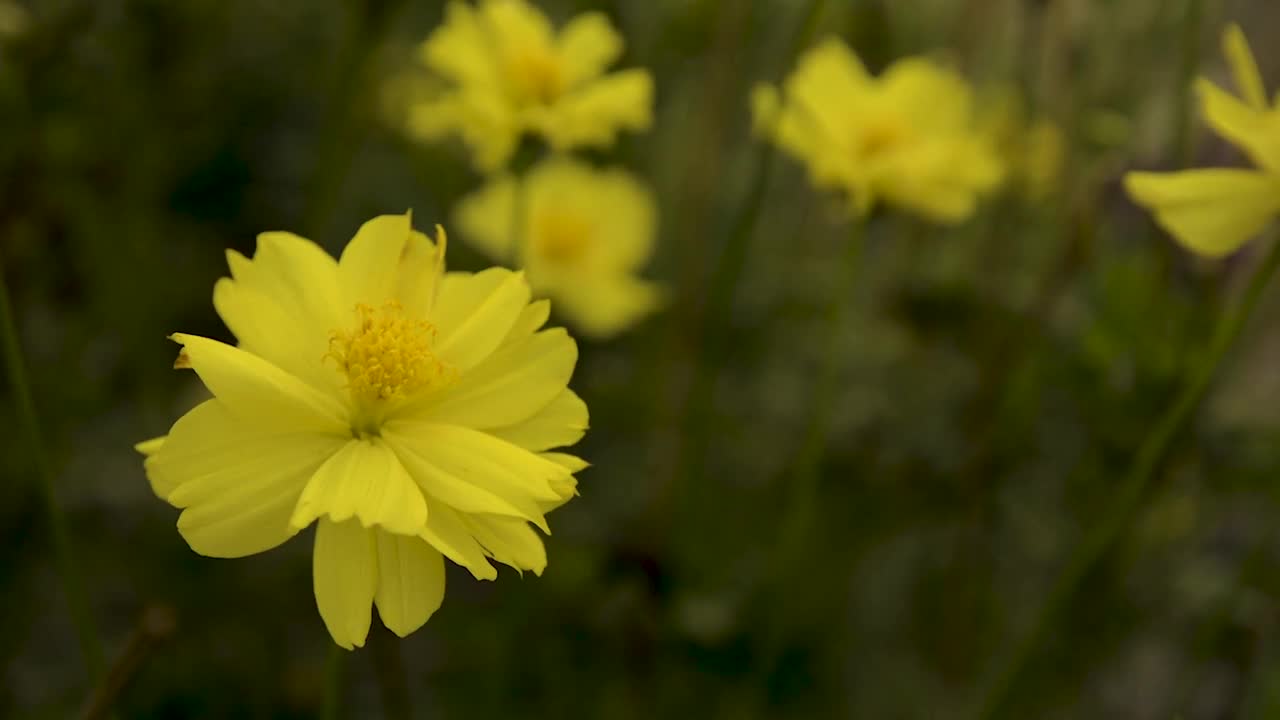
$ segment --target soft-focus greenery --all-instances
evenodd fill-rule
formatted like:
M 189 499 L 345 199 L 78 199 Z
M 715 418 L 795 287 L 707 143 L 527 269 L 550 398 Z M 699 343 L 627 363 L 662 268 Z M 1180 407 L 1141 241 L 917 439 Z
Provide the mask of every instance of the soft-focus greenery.
M 543 578 L 503 570 L 494 584 L 450 566 L 448 600 L 424 628 L 403 642 L 378 626 L 365 649 L 346 657 L 341 695 L 345 717 L 395 717 L 408 700 L 416 717 L 967 718 L 1024 635 L 1069 554 L 1111 507 L 1132 457 L 1266 247 L 1256 242 L 1222 263 L 1198 260 L 1175 246 L 1120 191 L 1124 170 L 1242 164 L 1225 144 L 1203 133 L 1186 87 L 1197 72 L 1223 79 L 1218 33 L 1232 19 L 1245 27 L 1270 87 L 1280 86 L 1280 58 L 1272 42 L 1280 8 L 1265 0 L 854 0 L 826 2 L 816 35 L 840 34 L 874 70 L 903 55 L 932 52 L 964 71 L 991 108 L 1013 87 L 1026 111 L 1064 128 L 1066 163 L 1058 187 L 1032 198 L 1015 184 L 965 224 L 945 230 L 886 210 L 868 219 L 859 273 L 833 337 L 827 321 L 849 233 L 845 204 L 812 190 L 797 163 L 775 157 L 728 317 L 708 314 L 709 288 L 759 164 L 747 97 L 754 82 L 780 80 L 809 0 L 550 0 L 538 3 L 559 21 L 588 8 L 605 10 L 628 40 L 622 67 L 649 67 L 657 83 L 654 129 L 589 156 L 621 163 L 653 185 L 660 212 L 656 259 L 645 275 L 668 286 L 667 306 L 613 341 L 584 341 L 574 386 L 592 409 L 579 498 L 555 514 Z M 369 216 L 412 209 L 418 227 L 452 223 L 456 202 L 481 184 L 461 143 L 411 144 L 387 121 L 382 81 L 403 72 L 417 43 L 440 21 L 443 3 L 388 0 L 233 2 L 225 0 L 38 0 L 0 14 L 0 247 L 58 495 L 109 663 L 122 656 L 143 623 L 174 612 L 178 625 L 143 650 L 114 706 L 118 718 L 315 717 L 331 644 L 311 595 L 310 532 L 273 552 L 233 562 L 196 556 L 173 528 L 177 512 L 151 494 L 132 443 L 160 434 L 204 393 L 191 374 L 171 371 L 177 329 L 231 340 L 209 303 L 228 246 L 249 253 L 260 230 L 295 230 L 336 251 Z M 1280 507 L 1279 294 L 1268 292 L 1194 420 L 1176 440 L 1131 525 L 1092 573 L 1013 688 L 1009 718 L 1265 718 L 1280 715 Z M 0 655 L 0 717 L 72 718 L 92 691 L 55 564 L 34 462 L 10 387 L 5 386 L 0 454 Z M 814 497 L 792 491 L 822 366 L 838 368 Z M 479 269 L 489 262 L 459 241 L 449 251 L 453 268 Z M 709 392 L 696 391 L 698 363 L 714 372 Z

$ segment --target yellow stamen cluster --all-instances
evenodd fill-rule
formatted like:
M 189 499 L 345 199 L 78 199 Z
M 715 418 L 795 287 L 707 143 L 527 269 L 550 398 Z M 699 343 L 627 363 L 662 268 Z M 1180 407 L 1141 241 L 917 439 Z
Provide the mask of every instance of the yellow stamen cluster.
M 378 308 L 359 303 L 355 309 L 359 321 L 353 331 L 336 330 L 331 333 L 330 348 L 325 358 L 333 358 L 347 378 L 349 390 L 355 398 L 368 401 L 387 400 L 402 397 L 419 390 L 448 383 L 455 377 L 455 371 L 439 360 L 431 350 L 436 330 L 429 322 L 408 318 L 399 302 L 389 301 Z
M 586 219 L 574 213 L 561 211 L 544 211 L 534 220 L 531 241 L 535 255 L 544 259 L 559 264 L 569 263 L 582 255 L 589 244 L 592 233 L 591 225 Z

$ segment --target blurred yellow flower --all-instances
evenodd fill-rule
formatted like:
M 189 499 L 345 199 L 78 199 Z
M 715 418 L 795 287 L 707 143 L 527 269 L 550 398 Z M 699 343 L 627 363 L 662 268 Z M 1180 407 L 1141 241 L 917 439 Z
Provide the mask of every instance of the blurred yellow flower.
M 629 328 L 658 305 L 662 294 L 657 286 L 634 275 L 653 252 L 656 214 L 651 194 L 637 179 L 620 170 L 598 171 L 586 164 L 566 159 L 553 159 L 534 167 L 522 181 L 508 176 L 497 179 L 461 202 L 455 219 L 469 241 L 496 261 L 523 264 L 535 293 L 548 295 L 582 334 L 604 338 Z M 523 218 L 523 232 L 515 232 L 512 227 L 518 215 Z
M 1012 88 L 1002 88 L 984 101 L 979 124 L 982 132 L 999 155 L 1006 169 L 1005 182 L 1030 201 L 1043 200 L 1057 190 L 1066 158 L 1065 139 L 1060 128 L 1050 120 L 1043 118 L 1030 120 L 1024 103 Z
M 1269 104 L 1258 69 L 1241 28 L 1231 24 L 1223 34 L 1223 49 L 1242 98 L 1237 98 L 1201 77 L 1196 86 L 1202 112 L 1215 132 L 1244 151 L 1257 166 L 1257 170 L 1216 168 L 1166 173 L 1130 172 L 1125 177 L 1125 186 L 1134 200 L 1153 212 L 1158 223 L 1186 248 L 1205 256 L 1219 257 L 1233 252 L 1259 232 L 1280 212 L 1280 103 Z
M 428 141 L 456 132 L 472 148 L 477 166 L 490 172 L 506 164 L 524 131 L 539 134 L 557 151 L 580 146 L 606 147 L 620 130 L 645 130 L 651 124 L 652 78 L 646 70 L 632 69 L 606 75 L 605 70 L 623 53 L 623 40 L 603 13 L 589 12 L 576 17 L 557 33 L 542 12 L 524 0 L 480 0 L 477 7 L 458 1 L 449 3 L 445 22 L 430 35 L 419 51 L 423 61 L 447 86 L 436 98 L 415 104 L 408 112 L 408 132 Z
M 815 186 L 846 191 L 860 213 L 866 213 L 879 199 L 937 222 L 954 223 L 970 217 L 980 195 L 998 186 L 1003 176 L 1002 164 L 986 138 L 977 129 L 969 86 L 960 76 L 924 58 L 908 58 L 893 63 L 881 77 L 871 77 L 855 54 L 839 39 L 828 39 L 802 56 L 797 67 L 780 89 L 763 84 L 755 88 L 752 99 L 756 130 L 806 164 Z
M 193 368 L 214 396 L 179 419 L 166 437 L 139 444 L 152 489 L 182 511 L 177 528 L 194 551 L 212 557 L 240 557 L 271 549 L 314 522 L 313 588 L 321 616 L 335 642 L 345 648 L 364 645 L 374 604 L 387 627 L 402 637 L 420 627 L 442 603 L 445 556 L 483 580 L 497 577 L 489 559 L 541 574 L 546 562 L 544 545 L 529 523 L 546 530 L 544 515 L 576 494 L 574 473 L 586 466 L 582 460 L 549 450 L 577 442 L 587 428 L 587 408 L 567 386 L 577 358 L 576 345 L 563 329 L 539 330 L 549 315 L 548 301 L 530 302 L 530 290 L 522 275 L 497 267 L 477 273 L 444 273 L 444 234 L 435 243 L 412 229 L 408 214 L 377 217 L 363 225 L 337 262 L 312 242 L 286 232 L 263 233 L 253 259 L 228 251 L 232 277 L 217 281 L 213 305 L 239 341 L 239 347 L 183 333 L 171 337 L 183 346 L 175 367 Z

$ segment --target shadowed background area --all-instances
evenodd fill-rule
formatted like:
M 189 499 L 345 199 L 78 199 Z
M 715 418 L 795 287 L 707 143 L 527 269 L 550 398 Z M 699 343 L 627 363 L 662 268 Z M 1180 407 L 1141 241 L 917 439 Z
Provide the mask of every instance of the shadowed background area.
M 1041 193 L 1014 182 L 956 228 L 881 211 L 868 220 L 857 281 L 839 298 L 848 208 L 811 187 L 800 164 L 773 158 L 744 244 L 731 240 L 761 169 L 747 99 L 756 81 L 778 82 L 794 64 L 789 48 L 811 9 L 808 0 L 547 0 L 537 3 L 558 24 L 587 9 L 605 12 L 627 41 L 619 67 L 647 67 L 656 81 L 653 128 L 584 157 L 628 168 L 652 186 L 659 212 L 656 254 L 644 274 L 667 288 L 664 308 L 611 341 L 583 340 L 573 386 L 591 409 L 591 430 L 574 451 L 593 464 L 579 476 L 581 496 L 553 514 L 543 577 L 503 569 L 487 584 L 449 563 L 447 600 L 424 628 L 402 641 L 375 623 L 367 647 L 347 656 L 341 686 L 344 717 L 966 718 L 991 688 L 1074 547 L 1111 505 L 1133 455 L 1260 255 L 1257 243 L 1223 262 L 1200 261 L 1174 245 L 1119 189 L 1124 170 L 1243 164 L 1233 149 L 1203 130 L 1187 86 L 1195 74 L 1225 79 L 1217 38 L 1228 20 L 1243 25 L 1271 88 L 1280 85 L 1280 58 L 1270 40 L 1280 9 L 1266 0 L 849 0 L 821 3 L 813 37 L 842 36 L 874 71 L 905 55 L 926 53 L 961 69 L 993 116 L 1006 97 L 1062 129 L 1064 162 Z M 450 268 L 476 270 L 491 264 L 452 229 L 457 201 L 482 184 L 460 142 L 412 143 L 387 112 L 386 82 L 413 67 L 415 48 L 443 18 L 443 3 L 396 0 L 229 2 L 222 0 L 26 0 L 0 9 L 0 252 L 38 415 L 90 611 L 121 682 L 113 703 L 118 718 L 305 718 L 318 714 L 331 642 L 314 607 L 310 529 L 277 550 L 232 562 L 195 555 L 174 528 L 178 512 L 152 494 L 133 443 L 161 434 L 206 393 L 191 373 L 172 371 L 175 330 L 233 341 L 209 301 L 229 247 L 251 255 L 257 232 L 290 229 L 337 253 L 366 218 L 411 208 L 417 228 L 450 227 Z M 1013 688 L 1006 715 L 1045 718 L 1262 718 L 1280 715 L 1280 538 L 1276 535 L 1280 441 L 1280 296 L 1269 292 L 1201 409 L 1162 462 L 1133 522 L 1091 572 Z M 0 437 L 0 717 L 74 718 L 93 690 L 55 567 L 33 453 L 6 383 Z M 796 478 L 814 414 L 825 413 L 814 484 Z M 727 314 L 709 304 L 737 247 L 746 251 Z M 838 369 L 832 392 L 815 404 L 813 384 L 824 366 Z

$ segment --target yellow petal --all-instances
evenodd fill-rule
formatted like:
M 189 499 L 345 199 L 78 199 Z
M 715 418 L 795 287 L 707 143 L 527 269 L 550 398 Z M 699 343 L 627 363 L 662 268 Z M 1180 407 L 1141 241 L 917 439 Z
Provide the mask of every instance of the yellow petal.
M 511 259 L 514 236 L 511 230 L 516 196 L 516 182 L 510 175 L 504 175 L 490 182 L 475 192 L 465 197 L 459 204 L 455 214 L 457 226 L 467 241 L 495 262 L 507 262 Z
M 872 81 L 860 60 L 844 42 L 836 38 L 827 38 L 801 56 L 794 73 L 783 84 L 783 96 L 794 122 L 802 114 L 806 116 L 803 124 L 796 122 L 797 130 L 804 128 L 811 138 L 816 131 L 818 137 L 813 139 L 817 147 L 823 147 L 824 143 L 838 143 L 837 147 L 853 140 L 845 137 L 851 118 L 857 117 L 867 94 L 873 89 Z M 784 120 L 780 119 L 778 131 L 782 133 Z
M 432 242 L 425 234 L 415 231 L 411 233 L 398 264 L 396 296 L 411 318 L 428 318 L 432 312 L 444 272 L 445 253 L 447 241 L 443 228 L 437 226 L 437 242 Z
M 555 297 L 558 306 L 579 333 L 598 339 L 606 339 L 630 328 L 659 307 L 663 300 L 663 292 L 659 286 L 631 275 L 616 274 L 608 276 L 591 278 L 572 285 L 565 284 L 558 287 Z
M 489 431 L 496 437 L 529 450 L 538 452 L 553 448 L 573 445 L 581 439 L 588 427 L 588 412 L 586 404 L 571 390 L 566 388 L 541 410 L 521 423 Z
M 545 520 L 537 501 L 554 499 L 558 497 L 549 484 L 551 479 L 567 474 L 565 470 L 513 445 L 476 431 L 437 425 L 392 421 L 384 428 L 383 437 L 394 449 L 403 464 L 423 492 L 464 513 L 486 513 L 523 518 L 545 527 Z
M 1267 106 L 1267 99 L 1261 75 L 1246 38 L 1239 25 L 1232 23 L 1224 30 L 1222 41 L 1223 52 L 1231 69 L 1234 81 L 1248 104 L 1257 110 L 1265 110 Z
M 137 451 L 145 456 L 150 456 L 155 454 L 164 443 L 165 437 L 161 436 L 136 443 L 134 447 Z
M 1206 80 L 1200 79 L 1196 85 L 1203 112 L 1209 125 L 1221 136 L 1247 152 L 1250 157 L 1258 166 L 1273 172 L 1280 172 L 1280 115 L 1251 107 Z
M 382 215 L 365 222 L 345 248 L 339 262 L 339 278 L 345 292 L 349 311 L 359 302 L 376 306 L 393 297 L 397 289 L 400 260 L 412 232 L 410 212 L 400 215 Z
M 547 562 L 544 544 L 541 539 L 526 522 L 516 519 L 487 516 L 472 516 L 465 519 L 468 526 L 476 538 L 496 560 L 521 571 L 530 570 L 541 576 Z
M 305 527 L 318 517 L 326 516 L 336 523 L 355 517 L 363 527 L 379 527 L 394 533 L 413 535 L 421 531 L 427 520 L 427 509 L 424 497 L 396 456 L 380 439 L 368 440 L 351 440 L 315 472 L 303 491 L 290 521 L 297 528 Z
M 642 131 L 648 129 L 652 123 L 653 79 L 646 70 L 632 69 L 603 76 L 566 95 L 549 110 L 531 115 L 529 120 L 534 129 L 545 137 L 553 149 L 564 150 L 581 146 L 606 147 L 612 144 L 620 130 Z
M 339 437 L 322 434 L 265 432 L 243 422 L 219 401 L 209 399 L 179 419 L 157 451 L 143 464 L 154 491 L 173 505 L 185 508 L 177 524 L 180 532 L 195 552 L 211 557 L 239 557 L 267 550 L 289 539 L 296 531 L 287 521 L 307 479 L 343 442 Z
M 313 582 L 318 610 L 335 643 L 348 650 L 364 645 L 371 623 L 371 608 L 377 588 L 377 552 L 375 546 L 374 531 L 363 528 L 354 520 L 337 524 L 322 517 L 317 525 L 313 557 Z
M 1263 173 L 1230 169 L 1205 169 L 1163 174 L 1131 172 L 1125 176 L 1125 187 L 1134 200 L 1151 211 L 1160 225 L 1190 250 L 1213 258 L 1231 253 L 1264 228 L 1280 210 L 1280 179 Z
M 431 320 L 439 333 L 434 351 L 449 364 L 460 371 L 465 372 L 493 353 L 519 318 L 530 297 L 530 289 L 522 273 L 515 273 L 502 268 L 491 268 L 477 274 L 449 273 L 444 278 L 436 308 Z
M 461 84 L 476 83 L 495 83 L 497 70 L 489 41 L 489 34 L 475 11 L 466 3 L 455 0 L 448 3 L 444 22 L 433 31 L 419 49 L 419 57 L 429 67 L 436 72 Z
M 397 411 L 397 417 L 422 421 L 446 423 L 481 429 L 508 426 L 525 420 L 547 405 L 567 386 L 578 357 L 576 344 L 563 328 L 552 328 L 506 346 L 460 377 L 456 383 L 439 392 L 402 406 Z
M 600 76 L 621 54 L 623 49 L 623 39 L 612 26 L 607 16 L 600 12 L 587 12 L 573 18 L 563 29 L 558 40 L 558 53 L 562 64 L 566 84 L 571 87 Z
M 491 580 L 497 577 L 496 571 L 489 562 L 483 549 L 475 539 L 463 520 L 462 515 L 447 505 L 432 498 L 427 526 L 421 535 L 424 539 L 452 561 L 465 568 L 478 580 Z
M 346 410 L 335 397 L 323 393 L 304 381 L 262 358 L 240 349 L 206 338 L 185 334 L 175 334 L 170 337 L 184 347 L 179 357 L 196 372 L 209 390 L 243 421 L 258 425 L 300 431 L 347 432 Z
M 548 513 L 556 509 L 573 498 L 577 496 L 578 483 L 576 478 L 571 475 L 553 484 L 553 489 L 562 496 L 560 500 L 542 503 L 543 510 Z M 560 465 L 572 473 L 577 473 L 589 467 L 589 463 L 575 456 L 562 453 L 548 452 L 538 454 L 544 458 Z
M 378 530 L 375 534 L 378 562 L 378 582 L 374 600 L 383 623 L 398 636 L 405 637 L 423 625 L 442 603 L 445 589 L 445 575 L 442 555 L 421 538 L 397 535 Z
M 321 391 L 336 392 L 341 387 L 339 374 L 332 367 L 318 361 L 327 350 L 328 333 L 309 323 L 300 323 L 269 296 L 256 287 L 237 282 L 229 278 L 222 278 L 215 283 L 213 302 L 218 313 L 238 340 L 240 349 L 258 356 L 305 381 Z
M 338 291 L 337 266 L 333 258 L 312 242 L 289 233 L 269 232 L 258 235 L 256 254 L 251 260 L 231 250 L 226 254 L 233 278 L 220 280 L 215 286 L 214 306 L 242 347 L 323 390 L 334 385 L 336 374 L 316 361 L 327 351 L 329 332 L 337 325 L 340 313 L 348 312 Z
M 880 78 L 886 102 L 895 108 L 919 130 L 924 132 L 969 133 L 974 123 L 971 92 L 965 79 L 957 73 L 925 58 L 911 57 L 894 62 Z
M 525 307 L 500 346 L 500 348 L 505 348 L 527 339 L 543 327 L 549 318 L 550 312 L 550 300 L 535 300 Z

